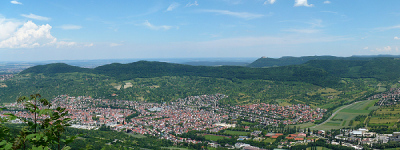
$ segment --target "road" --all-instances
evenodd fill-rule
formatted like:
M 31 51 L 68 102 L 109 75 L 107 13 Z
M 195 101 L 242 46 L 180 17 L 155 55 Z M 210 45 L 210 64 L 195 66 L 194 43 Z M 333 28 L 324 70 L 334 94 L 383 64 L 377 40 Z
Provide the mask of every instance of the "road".
M 328 119 L 321 123 L 317 125 L 311 127 L 309 128 L 314 128 L 324 124 L 332 119 L 337 113 L 343 109 L 355 104 L 360 102 L 362 101 L 359 101 L 355 102 L 351 104 L 344 106 L 337 110 L 333 113 L 332 114 Z

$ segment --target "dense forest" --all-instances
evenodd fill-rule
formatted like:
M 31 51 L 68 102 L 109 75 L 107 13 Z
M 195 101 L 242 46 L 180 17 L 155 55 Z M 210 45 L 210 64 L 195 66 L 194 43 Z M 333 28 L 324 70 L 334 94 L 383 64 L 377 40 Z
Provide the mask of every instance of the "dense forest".
M 134 100 L 159 102 L 172 100 L 189 96 L 206 94 L 223 93 L 230 97 L 223 100 L 223 104 L 234 104 L 257 103 L 261 102 L 270 103 L 284 102 L 293 104 L 302 103 L 314 106 L 321 106 L 327 108 L 349 102 L 361 96 L 372 94 L 380 87 L 376 86 L 382 82 L 388 83 L 397 81 L 400 75 L 396 70 L 400 70 L 400 60 L 393 58 L 367 58 L 363 60 L 311 60 L 304 64 L 266 68 L 256 68 L 233 66 L 212 67 L 208 66 L 195 66 L 157 62 L 142 61 L 126 64 L 120 64 L 116 63 L 97 67 L 92 69 L 78 67 L 60 63 L 55 64 L 41 65 L 29 68 L 16 75 L 13 79 L 2 82 L 3 86 L 0 90 L 0 102 L 14 102 L 17 97 L 33 93 L 40 93 L 50 99 L 58 95 L 67 94 L 73 96 L 91 96 L 97 98 Z
M 336 60 L 334 61 L 341 60 L 372 60 L 378 58 L 399 58 L 400 56 L 390 55 L 374 55 L 370 56 L 356 56 L 346 57 L 326 56 L 309 56 L 297 57 L 287 56 L 279 58 L 272 58 L 264 57 L 260 58 L 248 65 L 246 66 L 255 68 L 270 67 L 286 66 L 291 65 L 300 65 L 312 60 Z

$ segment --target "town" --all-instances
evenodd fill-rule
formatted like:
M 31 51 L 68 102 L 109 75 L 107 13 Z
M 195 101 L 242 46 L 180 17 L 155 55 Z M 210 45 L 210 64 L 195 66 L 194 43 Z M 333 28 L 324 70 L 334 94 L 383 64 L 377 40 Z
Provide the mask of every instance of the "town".
M 389 140 L 394 141 L 398 140 L 399 133 L 389 134 L 377 134 L 366 129 L 351 130 L 347 129 L 342 129 L 334 131 L 311 131 L 294 127 L 294 130 L 278 130 L 282 125 L 286 126 L 299 124 L 307 122 L 311 122 L 322 119 L 327 110 L 318 108 L 313 109 L 309 106 L 302 104 L 283 106 L 262 103 L 258 104 L 242 105 L 236 105 L 232 106 L 228 105 L 221 106 L 218 101 L 229 96 L 222 94 L 214 94 L 210 95 L 192 96 L 170 102 L 158 103 L 152 103 L 133 101 L 119 100 L 97 99 L 87 96 L 80 96 L 76 97 L 65 95 L 61 95 L 53 99 L 51 110 L 60 107 L 66 108 L 70 115 L 71 121 L 71 127 L 89 130 L 97 130 L 103 126 L 107 127 L 113 130 L 135 134 L 149 135 L 172 141 L 176 143 L 184 142 L 189 143 L 201 143 L 206 141 L 197 140 L 189 138 L 182 138 L 179 135 L 193 131 L 200 131 L 206 136 L 218 136 L 225 137 L 230 139 L 234 138 L 237 142 L 233 145 L 226 144 L 222 145 L 214 141 L 209 143 L 210 146 L 217 147 L 253 149 L 262 149 L 246 143 L 246 141 L 263 141 L 278 142 L 280 148 L 284 148 L 306 143 L 312 143 L 319 139 L 326 139 L 330 144 L 345 146 L 356 149 L 362 149 L 362 144 L 387 143 Z M 2 112 L 1 116 L 5 117 L 4 113 L 12 113 L 19 117 L 23 118 L 32 119 L 34 115 L 26 111 L 21 111 L 25 106 L 21 103 L 11 103 L 4 106 L 8 109 Z M 255 124 L 255 126 L 247 126 L 240 123 L 236 120 L 245 120 L 251 124 Z M 17 119 L 12 123 L 23 123 Z M 229 135 L 236 132 L 241 136 Z M 45 115 L 38 119 L 45 119 Z M 238 129 L 242 131 L 233 131 Z

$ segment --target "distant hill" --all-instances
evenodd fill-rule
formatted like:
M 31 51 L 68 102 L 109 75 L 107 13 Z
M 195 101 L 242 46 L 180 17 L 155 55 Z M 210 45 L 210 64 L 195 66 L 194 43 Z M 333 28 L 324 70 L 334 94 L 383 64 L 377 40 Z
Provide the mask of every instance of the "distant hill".
M 379 80 L 399 80 L 400 76 L 400 58 L 380 57 L 382 58 L 372 58 L 369 60 L 311 60 L 304 64 L 304 66 L 319 68 L 324 70 L 335 76 L 341 77 L 354 78 L 375 78 Z
M 220 66 L 216 67 L 206 66 L 195 66 L 162 62 L 157 62 L 141 61 L 125 64 L 116 63 L 100 66 L 93 69 L 82 68 L 61 63 L 34 66 L 23 71 L 20 74 L 32 73 L 50 75 L 60 73 L 70 73 L 74 72 L 89 73 L 110 76 L 120 81 L 129 80 L 135 78 L 147 78 L 169 76 L 192 76 L 203 77 L 222 78 L 231 80 L 236 79 L 268 80 L 277 81 L 294 81 L 310 83 L 315 85 L 324 86 L 335 84 L 339 78 L 375 78 L 379 80 L 396 80 L 400 78 L 400 59 L 387 57 L 376 58 L 372 57 L 346 57 L 346 58 L 330 56 L 312 56 L 308 57 L 286 57 L 279 59 L 260 58 L 277 62 L 281 61 L 281 65 L 287 64 L 287 66 L 264 68 L 253 68 L 237 66 Z M 299 63 L 308 60 L 301 65 L 288 65 L 291 63 Z
M 285 56 L 287 57 L 275 58 L 263 58 L 265 57 L 260 58 L 248 65 L 246 66 L 249 67 L 259 68 L 264 67 L 276 67 L 280 66 L 297 65 L 303 64 L 311 60 L 370 60 L 377 57 L 378 56 L 367 56 L 363 57 L 359 56 L 347 57 L 325 56 L 311 56 L 295 57 Z
M 236 66 L 222 66 L 218 67 L 202 66 L 194 66 L 161 62 L 138 61 L 133 63 L 125 64 L 114 63 L 97 67 L 93 69 L 82 68 L 59 63 L 53 64 L 35 66 L 27 69 L 19 74 L 36 73 L 34 74 L 42 73 L 48 75 L 60 73 L 82 72 L 87 73 L 93 73 L 112 77 L 120 81 L 129 80 L 135 78 L 147 78 L 169 76 L 192 76 L 203 77 L 222 78 L 231 80 L 238 79 L 266 80 L 279 81 L 293 81 L 304 82 L 322 86 L 329 86 L 338 82 L 339 78 L 333 76 L 321 69 L 307 66 L 287 66 L 276 68 L 252 68 Z
M 92 69 L 82 68 L 61 63 L 34 66 L 23 71 L 12 79 L 0 83 L 4 86 L 0 87 L 0 102 L 11 102 L 20 96 L 35 93 L 41 93 L 51 98 L 61 94 L 66 94 L 74 96 L 79 96 L 83 95 L 109 99 L 121 99 L 159 102 L 172 100 L 189 96 L 216 93 L 223 93 L 229 95 L 229 99 L 223 101 L 227 104 L 269 102 L 279 99 L 292 103 L 312 103 L 317 106 L 332 103 L 338 105 L 375 92 L 378 84 L 383 81 L 381 85 L 389 85 L 388 82 L 397 83 L 400 77 L 400 58 L 362 58 L 358 57 L 354 60 L 343 60 L 341 57 L 324 57 L 337 60 L 310 60 L 300 65 L 292 65 L 276 67 L 256 68 L 237 66 L 195 66 L 162 62 L 141 61 L 125 64 L 116 63 L 100 66 Z M 372 78 L 364 80 L 359 78 Z M 288 60 L 294 59 L 287 57 Z
M 37 73 L 35 74 L 42 73 L 47 75 L 59 73 L 63 73 L 82 72 L 91 72 L 91 70 L 86 68 L 76 67 L 78 66 L 73 66 L 63 63 L 54 63 L 52 64 L 43 65 L 39 65 L 32 67 L 28 68 L 22 71 L 20 74 L 33 73 Z
M 250 64 L 251 63 L 245 62 L 227 62 L 223 61 L 225 62 L 219 61 L 194 61 L 190 62 L 185 62 L 181 64 L 185 64 L 195 66 L 246 66 Z

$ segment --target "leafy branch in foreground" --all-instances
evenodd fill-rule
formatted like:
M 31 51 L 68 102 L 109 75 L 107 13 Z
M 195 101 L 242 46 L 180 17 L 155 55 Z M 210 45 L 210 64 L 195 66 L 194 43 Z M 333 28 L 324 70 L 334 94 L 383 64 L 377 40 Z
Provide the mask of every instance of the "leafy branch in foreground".
M 2 123 L 11 120 L 19 119 L 28 124 L 21 130 L 19 135 L 17 135 L 15 139 L 12 139 L 6 127 L 0 125 L 0 149 L 34 149 L 41 150 L 56 149 L 60 150 L 62 145 L 64 145 L 62 149 L 71 149 L 67 145 L 73 141 L 78 135 L 67 137 L 65 140 L 62 135 L 65 131 L 65 127 L 71 126 L 68 123 L 71 119 L 67 117 L 69 112 L 64 108 L 58 107 L 54 109 L 51 109 L 51 104 L 47 99 L 41 98 L 41 94 L 35 94 L 28 97 L 24 96 L 19 98 L 16 102 L 24 104 L 25 109 L 34 117 L 31 119 L 17 116 L 11 113 L 5 113 L 5 115 L 8 115 L 8 118 L 0 120 Z

